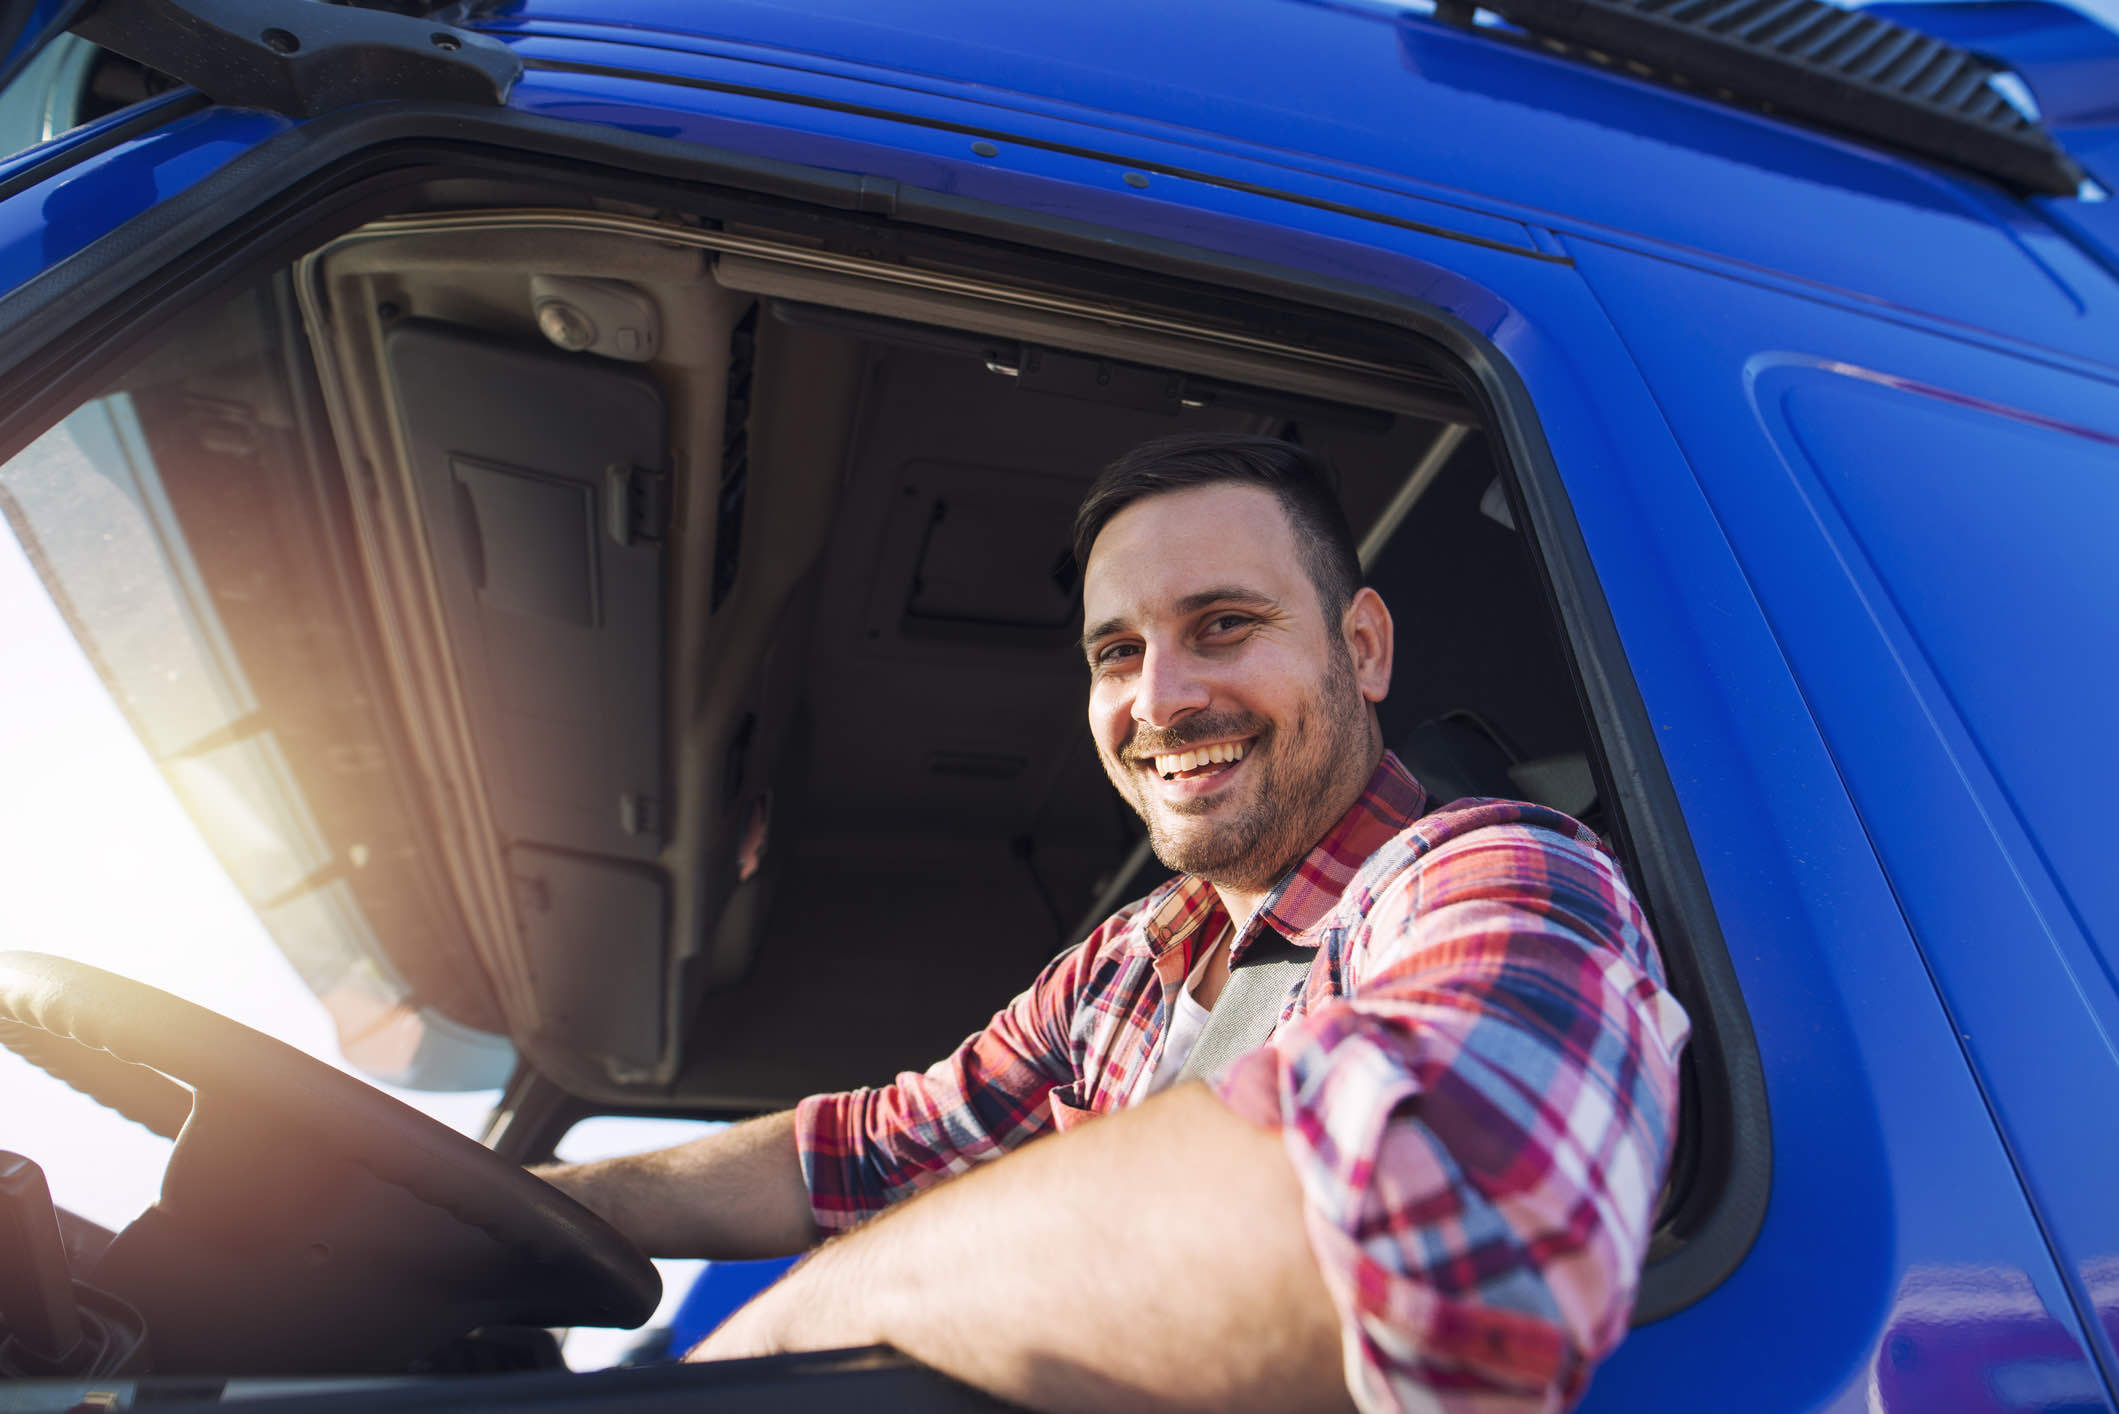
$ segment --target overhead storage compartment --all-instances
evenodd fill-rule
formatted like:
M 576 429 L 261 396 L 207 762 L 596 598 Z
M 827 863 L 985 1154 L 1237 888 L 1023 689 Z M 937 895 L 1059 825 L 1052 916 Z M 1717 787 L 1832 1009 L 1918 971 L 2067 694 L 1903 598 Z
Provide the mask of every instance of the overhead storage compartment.
M 634 860 L 650 860 L 661 849 L 666 817 L 663 633 L 664 550 L 659 513 L 667 477 L 666 409 L 656 382 L 633 366 L 408 319 L 389 331 L 384 346 L 444 614 L 475 739 L 484 745 L 484 775 L 494 819 L 509 843 Z

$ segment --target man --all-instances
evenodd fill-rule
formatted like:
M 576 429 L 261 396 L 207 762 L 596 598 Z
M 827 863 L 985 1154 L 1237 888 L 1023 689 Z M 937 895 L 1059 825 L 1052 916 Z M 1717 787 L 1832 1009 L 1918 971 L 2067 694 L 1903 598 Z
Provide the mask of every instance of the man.
M 1538 805 L 1476 800 L 1429 811 L 1422 789 L 1383 746 L 1374 706 L 1388 691 L 1394 638 L 1389 611 L 1361 581 L 1351 537 L 1321 468 L 1301 448 L 1267 439 L 1208 436 L 1150 442 L 1106 469 L 1077 514 L 1092 732 L 1106 771 L 1179 878 L 1116 914 L 943 1062 L 880 1089 L 824 1096 L 681 1147 L 547 1174 L 656 1254 L 740 1258 L 787 1254 L 836 1237 L 703 1342 L 694 1359 L 884 1343 L 1009 1399 L 1050 1409 L 1555 1409 L 1571 1402 L 1624 1332 L 1669 1150 L 1686 1016 L 1668 993 L 1645 922 L 1617 867 L 1580 825 Z M 1263 942 L 1312 954 L 1271 1041 L 1201 1083 L 1178 1072 L 1236 964 Z

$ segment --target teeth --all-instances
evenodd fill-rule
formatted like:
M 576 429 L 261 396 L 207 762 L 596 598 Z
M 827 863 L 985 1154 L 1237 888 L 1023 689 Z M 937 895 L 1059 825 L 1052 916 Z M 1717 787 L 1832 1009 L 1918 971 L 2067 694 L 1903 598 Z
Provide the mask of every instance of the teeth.
M 1171 776 L 1209 764 L 1231 763 L 1242 759 L 1246 751 L 1246 743 L 1219 744 L 1186 752 L 1156 755 L 1153 759 L 1154 767 L 1158 775 Z

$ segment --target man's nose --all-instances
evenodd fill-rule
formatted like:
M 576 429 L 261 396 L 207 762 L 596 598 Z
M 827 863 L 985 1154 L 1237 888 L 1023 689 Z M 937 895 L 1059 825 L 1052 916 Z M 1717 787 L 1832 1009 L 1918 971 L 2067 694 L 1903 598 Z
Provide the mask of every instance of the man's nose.
M 1151 647 L 1144 654 L 1136 682 L 1131 714 L 1136 723 L 1158 728 L 1167 727 L 1191 713 L 1204 709 L 1211 701 L 1211 691 L 1186 654 Z

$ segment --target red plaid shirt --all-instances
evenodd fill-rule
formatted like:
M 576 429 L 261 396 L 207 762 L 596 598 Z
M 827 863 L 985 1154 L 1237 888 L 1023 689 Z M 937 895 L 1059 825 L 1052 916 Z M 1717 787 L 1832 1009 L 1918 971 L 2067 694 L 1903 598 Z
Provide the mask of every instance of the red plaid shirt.
M 1646 922 L 1617 865 L 1589 831 L 1561 813 L 1526 803 L 1471 799 L 1427 812 L 1425 791 L 1387 754 L 1358 802 L 1269 896 L 1231 945 L 1233 961 L 1268 927 L 1317 954 L 1269 1042 L 1225 1071 L 1214 1087 L 1236 1113 L 1280 1131 L 1305 1193 L 1309 1241 L 1340 1314 L 1350 1389 L 1364 1410 L 1552 1410 L 1572 1403 L 1625 1332 L 1670 1150 L 1687 1016 L 1669 993 Z M 1177 988 L 1229 919 L 1210 885 L 1184 876 L 1124 909 L 1045 968 L 1034 983 L 944 1061 L 885 1087 L 809 1098 L 798 1108 L 797 1135 L 819 1230 L 842 1231 L 896 1201 L 1041 1135 L 1125 1106 L 1139 1076 L 1159 1060 Z

